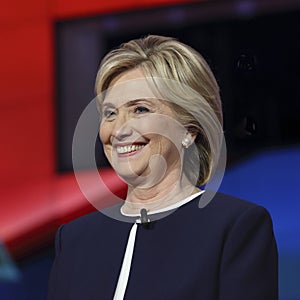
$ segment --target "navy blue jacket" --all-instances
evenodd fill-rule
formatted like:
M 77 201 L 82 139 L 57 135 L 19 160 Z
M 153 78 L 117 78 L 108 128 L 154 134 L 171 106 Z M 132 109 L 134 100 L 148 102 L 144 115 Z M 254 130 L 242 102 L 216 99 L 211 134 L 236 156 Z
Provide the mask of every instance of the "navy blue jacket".
M 270 216 L 263 207 L 219 193 L 206 207 L 200 209 L 198 205 L 200 196 L 179 208 L 164 218 L 151 222 L 149 226 L 138 225 L 132 264 L 125 296 L 127 300 L 184 300 L 188 299 L 215 300 L 278 300 L 277 277 L 277 249 Z M 113 298 L 128 238 L 132 223 L 118 221 L 96 211 L 59 228 L 56 237 L 56 255 L 49 281 L 48 300 L 97 300 L 101 299 L 108 300 Z M 111 209 L 119 214 L 119 205 Z

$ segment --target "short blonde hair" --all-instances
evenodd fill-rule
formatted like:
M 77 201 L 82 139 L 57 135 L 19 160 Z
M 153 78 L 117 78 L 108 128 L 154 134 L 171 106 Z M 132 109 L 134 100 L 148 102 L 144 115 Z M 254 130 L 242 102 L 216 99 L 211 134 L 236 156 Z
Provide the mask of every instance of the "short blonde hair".
M 154 35 L 150 35 L 144 38 L 132 40 L 109 52 L 102 61 L 97 75 L 95 88 L 97 95 L 102 94 L 109 86 L 113 79 L 124 72 L 138 67 L 142 69 L 146 76 L 166 79 L 163 90 L 168 92 L 168 99 L 172 94 L 170 105 L 174 110 L 178 117 L 178 121 L 190 132 L 197 135 L 195 140 L 196 152 L 185 155 L 184 167 L 184 171 L 190 180 L 200 186 L 206 184 L 211 175 L 213 167 L 213 152 L 220 147 L 220 137 L 223 119 L 222 114 L 222 109 L 218 85 L 214 76 L 210 68 L 205 60 L 197 51 L 173 38 Z M 195 168 L 196 160 L 200 163 L 199 168 Z M 181 83 L 177 85 L 169 83 L 174 82 Z M 188 89 L 184 88 L 186 85 Z

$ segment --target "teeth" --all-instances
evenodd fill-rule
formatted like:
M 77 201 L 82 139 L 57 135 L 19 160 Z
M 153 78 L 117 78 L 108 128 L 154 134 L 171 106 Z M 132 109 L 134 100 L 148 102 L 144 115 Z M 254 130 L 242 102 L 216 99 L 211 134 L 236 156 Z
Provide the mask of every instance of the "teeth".
M 145 145 L 131 145 L 129 146 L 117 146 L 117 148 L 116 149 L 118 154 L 123 154 L 128 153 L 142 149 Z

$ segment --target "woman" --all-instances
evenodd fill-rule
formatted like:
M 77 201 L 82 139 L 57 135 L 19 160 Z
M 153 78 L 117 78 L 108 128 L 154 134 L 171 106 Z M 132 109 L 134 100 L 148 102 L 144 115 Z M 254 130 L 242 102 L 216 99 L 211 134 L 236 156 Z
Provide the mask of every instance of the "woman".
M 50 277 L 48 299 L 195 299 L 216 300 L 231 299 L 256 300 L 277 299 L 277 250 L 270 217 L 265 209 L 254 204 L 199 188 L 209 182 L 218 169 L 223 156 L 222 147 L 222 113 L 218 85 L 209 67 L 201 55 L 191 48 L 171 38 L 156 36 L 149 36 L 143 39 L 133 40 L 112 51 L 103 59 L 96 81 L 96 88 L 101 119 L 100 136 L 106 156 L 117 173 L 129 185 L 125 202 L 107 209 L 80 218 L 60 228 L 56 237 L 56 257 Z

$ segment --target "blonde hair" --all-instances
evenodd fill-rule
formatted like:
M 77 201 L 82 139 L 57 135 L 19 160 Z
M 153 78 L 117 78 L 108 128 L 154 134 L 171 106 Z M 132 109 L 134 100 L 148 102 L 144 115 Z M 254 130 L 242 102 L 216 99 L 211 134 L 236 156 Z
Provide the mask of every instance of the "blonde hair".
M 190 180 L 200 186 L 206 184 L 210 177 L 213 169 L 213 162 L 214 152 L 218 152 L 220 148 L 220 135 L 222 131 L 222 109 L 218 85 L 214 76 L 210 68 L 205 60 L 197 51 L 173 38 L 153 35 L 150 35 L 144 38 L 133 40 L 123 44 L 118 48 L 113 50 L 106 55 L 102 61 L 97 75 L 95 88 L 98 96 L 107 90 L 112 80 L 122 73 L 129 70 L 139 67 L 148 76 L 154 78 L 169 79 L 164 81 L 163 93 L 167 93 L 166 98 L 171 98 L 170 105 L 178 116 L 178 120 L 190 133 L 198 135 L 195 140 L 196 152 L 189 151 L 191 147 L 185 151 L 189 154 L 185 156 L 184 171 Z M 199 168 L 195 168 L 195 162 L 199 162 Z

